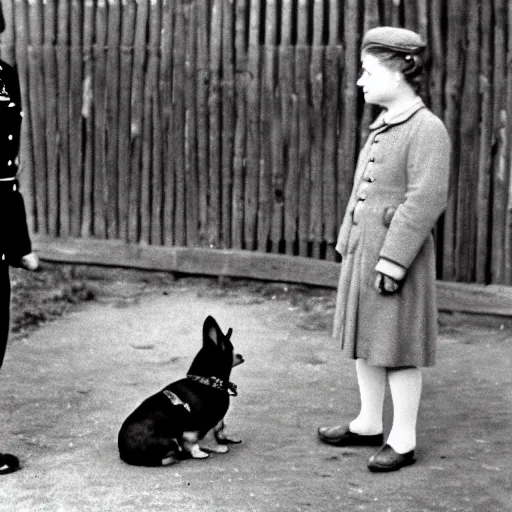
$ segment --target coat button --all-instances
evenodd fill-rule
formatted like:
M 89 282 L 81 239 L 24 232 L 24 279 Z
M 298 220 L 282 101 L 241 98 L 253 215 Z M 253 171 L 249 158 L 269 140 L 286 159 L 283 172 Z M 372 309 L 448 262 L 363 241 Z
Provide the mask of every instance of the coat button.
M 367 194 L 365 192 L 361 192 L 363 193 L 360 193 L 357 199 L 360 201 L 365 201 L 367 197 Z
M 367 176 L 366 179 L 367 182 L 372 183 L 376 180 L 375 179 L 373 176 Z
M 375 163 L 375 157 L 371 157 L 369 160 L 369 162 L 373 163 L 374 161 Z

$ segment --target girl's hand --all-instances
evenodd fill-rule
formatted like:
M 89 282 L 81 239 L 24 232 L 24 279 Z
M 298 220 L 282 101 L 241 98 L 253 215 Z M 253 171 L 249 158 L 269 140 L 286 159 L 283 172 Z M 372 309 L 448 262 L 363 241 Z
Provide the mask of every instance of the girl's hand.
M 400 290 L 402 282 L 394 279 L 384 274 L 378 272 L 375 279 L 374 286 L 378 293 L 385 295 L 389 295 L 397 292 Z

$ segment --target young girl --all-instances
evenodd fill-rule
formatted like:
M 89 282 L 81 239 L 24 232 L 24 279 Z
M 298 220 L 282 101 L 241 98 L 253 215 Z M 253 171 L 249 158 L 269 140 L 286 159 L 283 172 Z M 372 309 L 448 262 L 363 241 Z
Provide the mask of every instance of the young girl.
M 38 260 L 31 248 L 31 243 L 27 227 L 24 202 L 19 190 L 19 184 L 17 178 L 21 120 L 22 116 L 19 84 L 16 70 L 0 59 L 0 367 L 2 366 L 9 334 L 10 290 L 9 265 L 25 268 L 29 270 L 36 270 L 38 266 Z M 14 455 L 0 453 L 0 474 L 5 474 L 19 469 L 19 461 Z M 0 34 L 5 28 L 4 20 L 0 3 Z
M 422 76 L 425 45 L 418 34 L 408 30 L 390 27 L 379 27 L 366 32 L 362 46 L 362 74 L 357 84 L 363 91 L 366 103 L 382 106 L 382 111 L 370 128 L 369 137 L 359 156 L 352 192 L 340 231 L 336 249 L 342 257 L 333 335 L 341 340 L 343 353 L 355 361 L 361 401 L 360 414 L 347 425 L 318 428 L 321 441 L 338 446 L 382 446 L 367 465 L 371 471 L 392 471 L 413 463 L 416 444 L 416 424 L 422 385 L 421 367 L 434 365 L 437 330 L 437 312 L 435 296 L 435 252 L 432 231 L 447 202 L 450 162 L 450 142 L 444 125 L 424 104 L 418 94 Z M 388 438 L 384 444 L 382 416 L 386 379 L 389 383 L 393 404 L 393 424 Z

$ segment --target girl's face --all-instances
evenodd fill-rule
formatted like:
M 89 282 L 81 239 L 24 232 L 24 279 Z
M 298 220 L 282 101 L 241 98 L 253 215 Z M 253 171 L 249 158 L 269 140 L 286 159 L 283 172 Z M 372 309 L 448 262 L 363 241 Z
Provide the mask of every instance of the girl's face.
M 376 57 L 370 54 L 363 54 L 362 61 L 362 73 L 356 84 L 363 89 L 365 102 L 385 107 L 397 99 L 400 93 L 399 85 L 401 81 L 400 73 L 391 69 L 384 64 Z

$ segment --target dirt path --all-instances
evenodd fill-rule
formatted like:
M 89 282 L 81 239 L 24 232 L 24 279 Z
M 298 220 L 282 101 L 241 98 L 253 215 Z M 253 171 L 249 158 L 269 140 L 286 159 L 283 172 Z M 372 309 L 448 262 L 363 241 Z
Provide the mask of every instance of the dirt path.
M 0 479 L 0 510 L 21 512 L 124 511 L 186 512 L 349 511 L 410 512 L 429 511 L 500 512 L 512 510 L 511 464 L 512 456 L 512 339 L 509 332 L 486 328 L 443 328 L 437 367 L 426 372 L 419 433 L 418 464 L 394 474 L 374 475 L 365 468 L 373 449 L 335 449 L 316 442 L 316 426 L 351 419 L 359 407 L 353 363 L 342 359 L 326 328 L 333 296 L 303 302 L 268 298 L 247 288 L 227 292 L 178 282 L 142 293 L 141 286 L 115 282 L 98 294 L 99 301 L 75 308 L 71 313 L 23 337 L 16 338 L 10 347 L 0 377 L 3 386 L 0 401 L 1 449 L 20 455 L 24 469 Z M 116 435 L 123 418 L 144 398 L 185 373 L 200 344 L 201 324 L 207 313 L 215 316 L 223 328 L 234 327 L 234 345 L 247 362 L 233 371 L 232 379 L 238 386 L 240 396 L 233 398 L 227 426 L 244 440 L 225 455 L 213 455 L 206 461 L 189 460 L 167 468 L 136 468 L 123 464 L 117 456 Z

